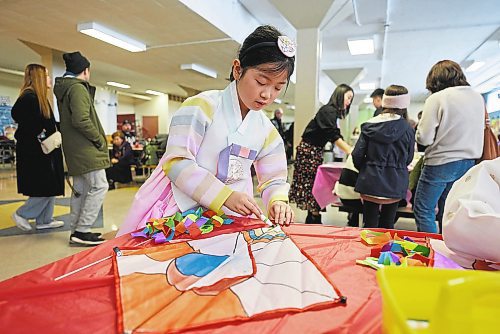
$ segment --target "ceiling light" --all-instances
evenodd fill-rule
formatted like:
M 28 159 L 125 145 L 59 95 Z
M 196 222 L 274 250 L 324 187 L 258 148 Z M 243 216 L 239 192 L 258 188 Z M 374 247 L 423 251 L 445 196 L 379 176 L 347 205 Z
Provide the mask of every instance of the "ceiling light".
M 374 90 L 376 87 L 376 83 L 372 82 L 361 82 L 363 83 L 359 83 L 359 86 L 360 90 L 365 91 L 370 90 Z
M 108 81 L 107 84 L 108 85 L 117 87 L 126 89 L 130 88 L 130 85 L 120 83 L 111 81 Z
M 0 72 L 2 72 L 6 73 L 20 76 L 24 76 L 24 72 L 22 71 L 15 70 L 4 68 L 0 68 Z
M 77 25 L 77 30 L 82 33 L 118 47 L 119 47 L 132 52 L 140 52 L 146 50 L 146 45 L 140 42 L 134 40 L 126 36 L 116 32 L 97 23 L 93 22 L 85 22 Z
M 180 69 L 183 70 L 192 70 L 205 75 L 213 78 L 217 78 L 217 72 L 214 70 L 199 64 L 191 63 L 189 64 L 181 64 Z
M 486 62 L 478 61 L 474 61 L 471 65 L 467 67 L 465 71 L 468 72 L 472 72 L 477 70 L 486 64 L 484 63 Z
M 348 45 L 351 55 L 355 55 L 370 54 L 374 53 L 374 40 L 372 39 L 359 39 L 357 40 L 348 40 Z
M 282 100 L 280 99 L 276 99 L 275 98 L 274 103 L 279 104 L 283 103 L 282 102 Z
M 149 89 L 145 91 L 147 93 L 153 95 L 161 96 L 165 95 L 164 93 L 157 91 L 153 90 L 149 90 Z
M 367 104 L 372 103 L 373 99 L 370 97 L 365 97 L 363 100 L 363 102 Z
M 117 91 L 117 94 L 120 95 L 126 96 L 138 99 L 145 100 L 149 101 L 153 99 L 150 97 L 138 94 L 129 93 L 121 91 Z
M 288 105 L 286 108 L 290 110 L 295 110 L 295 105 Z

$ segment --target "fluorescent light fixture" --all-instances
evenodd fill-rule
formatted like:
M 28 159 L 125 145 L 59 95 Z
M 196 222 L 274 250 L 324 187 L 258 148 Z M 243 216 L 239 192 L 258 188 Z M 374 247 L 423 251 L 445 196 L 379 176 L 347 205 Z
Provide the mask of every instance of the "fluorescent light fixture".
M 145 91 L 148 94 L 160 96 L 166 95 L 164 93 L 157 91 L 153 90 L 149 90 L 149 89 Z
M 112 86 L 126 89 L 130 88 L 130 85 L 125 84 L 111 81 L 108 81 L 107 84 L 108 85 Z
M 199 64 L 193 63 L 189 63 L 191 64 L 181 64 L 180 69 L 183 70 L 192 70 L 212 78 L 217 78 L 217 72 L 214 70 Z
M 145 100 L 149 101 L 153 99 L 151 97 L 138 94 L 129 93 L 121 91 L 117 91 L 117 94 L 120 95 L 126 96 L 138 99 Z
M 468 72 L 473 72 L 477 70 L 486 64 L 484 63 L 486 62 L 478 61 L 474 61 L 471 65 L 467 67 L 465 71 Z
M 288 105 L 286 108 L 290 110 L 295 110 L 295 105 Z
M 372 103 L 372 101 L 373 101 L 371 97 L 365 97 L 363 100 L 363 102 L 367 104 Z
M 276 99 L 275 98 L 274 103 L 279 104 L 283 103 L 282 102 L 282 100 L 280 99 Z
M 374 90 L 376 87 L 376 83 L 372 82 L 361 82 L 363 83 L 359 83 L 359 86 L 360 90 L 364 91 L 369 90 Z
M 2 72 L 6 73 L 20 76 L 24 76 L 24 72 L 22 71 L 15 70 L 4 68 L 0 68 L 0 72 Z
M 116 32 L 95 22 L 85 22 L 77 25 L 77 30 L 82 33 L 118 47 L 119 47 L 132 52 L 140 52 L 146 50 L 146 45 L 143 43 L 134 40 L 126 36 Z
M 372 54 L 374 53 L 374 40 L 372 39 L 358 39 L 356 40 L 348 40 L 348 45 L 351 55 L 355 55 Z

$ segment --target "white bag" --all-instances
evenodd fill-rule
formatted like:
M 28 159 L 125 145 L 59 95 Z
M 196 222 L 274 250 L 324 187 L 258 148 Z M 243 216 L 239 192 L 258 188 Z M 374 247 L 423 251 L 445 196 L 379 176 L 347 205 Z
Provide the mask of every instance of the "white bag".
M 477 259 L 500 263 L 500 158 L 484 161 L 470 169 L 464 176 L 455 182 L 447 197 L 443 218 L 443 239 L 448 248 L 459 254 Z
M 40 142 L 43 153 L 48 154 L 54 150 L 55 149 L 60 147 L 62 143 L 62 137 L 60 132 L 56 130 L 54 133 L 42 141 Z

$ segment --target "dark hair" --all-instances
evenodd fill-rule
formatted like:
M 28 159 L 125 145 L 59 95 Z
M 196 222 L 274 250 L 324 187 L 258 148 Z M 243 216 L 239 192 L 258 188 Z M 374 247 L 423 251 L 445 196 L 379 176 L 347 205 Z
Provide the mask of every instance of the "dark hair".
M 242 77 L 249 68 L 257 68 L 263 72 L 274 73 L 281 73 L 286 70 L 288 82 L 294 70 L 295 56 L 291 57 L 285 56 L 280 50 L 277 45 L 278 37 L 283 35 L 282 33 L 272 26 L 264 25 L 256 28 L 244 41 L 238 53 L 238 58 L 242 68 Z M 266 68 L 260 68 L 258 67 L 263 64 L 272 64 L 273 66 Z M 234 81 L 233 71 L 231 69 L 230 77 L 230 81 Z M 261 43 L 262 46 L 256 46 Z M 273 42 L 268 44 L 265 42 Z
M 378 96 L 382 98 L 384 94 L 384 89 L 380 88 L 375 89 L 371 94 L 370 97 L 373 98 Z
M 328 103 L 326 104 L 333 106 L 336 110 L 340 112 L 339 114 L 340 118 L 345 118 L 348 114 L 350 110 L 350 106 L 352 105 L 352 100 L 348 107 L 344 111 L 344 97 L 345 93 L 349 91 L 353 92 L 353 100 L 354 98 L 354 93 L 353 89 L 349 86 L 345 84 L 341 84 L 336 87 L 336 88 L 332 94 Z
M 435 93 L 440 91 L 446 88 L 458 86 L 470 86 L 459 64 L 453 61 L 449 60 L 442 60 L 437 63 L 432 67 L 427 76 L 426 81 L 426 87 L 431 93 Z
M 389 85 L 385 90 L 384 95 L 389 96 L 397 96 L 401 95 L 408 94 L 408 91 L 406 87 L 397 85 Z M 397 114 L 401 116 L 405 119 L 408 120 L 408 115 L 407 108 L 400 109 L 398 108 L 383 108 L 383 109 L 382 113 L 386 113 Z

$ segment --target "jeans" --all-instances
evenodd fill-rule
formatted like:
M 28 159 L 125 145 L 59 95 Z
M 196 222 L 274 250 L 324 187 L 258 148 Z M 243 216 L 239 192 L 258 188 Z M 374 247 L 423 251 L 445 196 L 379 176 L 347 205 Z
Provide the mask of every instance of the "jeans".
M 73 176 L 73 186 L 76 192 L 80 195 L 76 196 L 74 192 L 71 197 L 70 204 L 71 210 L 70 215 L 71 229 L 72 233 L 76 231 L 84 233 L 89 232 L 96 220 L 104 200 L 108 187 L 105 170 L 101 169 L 77 176 Z
M 397 210 L 398 208 L 399 202 L 388 204 L 380 204 L 364 200 L 363 205 L 363 212 L 364 228 L 378 228 L 393 229 Z M 381 205 L 381 211 L 378 210 Z
M 52 219 L 54 209 L 55 201 L 55 197 L 29 197 L 27 201 L 16 211 L 16 214 L 23 218 L 28 219 L 36 219 L 36 225 L 48 224 L 52 222 L 53 218 Z
M 415 195 L 414 212 L 418 231 L 425 232 L 438 233 L 435 221 L 436 217 L 435 209 L 438 205 L 439 219 L 442 219 L 445 201 L 448 194 L 454 182 L 463 176 L 475 164 L 474 160 L 467 159 L 434 166 L 428 165 L 424 165 L 418 183 Z M 439 226 L 441 231 L 441 220 L 439 220 Z

